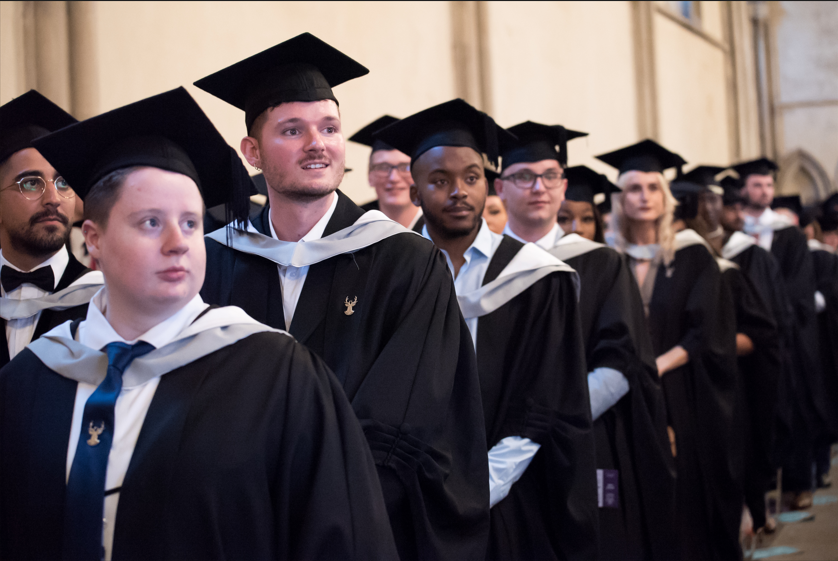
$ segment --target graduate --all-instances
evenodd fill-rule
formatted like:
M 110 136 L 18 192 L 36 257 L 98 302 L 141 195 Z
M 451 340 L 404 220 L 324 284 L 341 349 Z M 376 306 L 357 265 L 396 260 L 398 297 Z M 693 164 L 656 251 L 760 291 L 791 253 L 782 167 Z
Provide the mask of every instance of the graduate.
M 802 509 L 811 507 L 813 482 L 811 477 L 815 441 L 826 432 L 829 414 L 825 397 L 823 374 L 821 369 L 818 330 L 815 303 L 816 281 L 811 253 L 808 249 L 806 235 L 788 219 L 769 208 L 774 198 L 774 172 L 779 168 L 770 160 L 764 158 L 734 165 L 733 169 L 738 173 L 746 200 L 744 231 L 756 238 L 759 245 L 773 254 L 783 276 L 783 282 L 792 310 L 791 370 L 789 379 L 793 385 L 792 430 L 789 443 L 779 443 L 789 451 L 783 463 L 783 490 L 794 493 L 791 508 Z
M 500 234 L 502 234 L 506 226 L 508 216 L 505 205 L 498 195 L 494 187 L 494 181 L 500 176 L 497 172 L 485 167 L 484 172 L 488 185 L 488 192 L 483 213 L 483 217 L 491 231 Z
M 235 307 L 208 307 L 197 294 L 204 277 L 203 207 L 227 201 L 230 185 L 249 181 L 242 164 L 186 91 L 179 88 L 98 116 L 38 140 L 35 147 L 72 183 L 86 204 L 85 241 L 102 268 L 106 285 L 93 299 L 85 317 L 59 325 L 25 350 L 0 372 L 0 555 L 5 559 L 203 559 L 227 557 L 249 559 L 392 559 L 396 554 L 375 469 L 361 429 L 334 376 L 325 364 L 284 332 L 260 324 Z
M 245 225 L 222 229 L 207 237 L 207 278 L 201 294 L 208 303 L 239 306 L 262 323 L 285 330 L 323 359 L 335 373 L 363 427 L 377 467 L 400 558 L 475 559 L 484 556 L 488 526 L 488 470 L 479 382 L 470 335 L 458 307 L 454 286 L 442 254 L 428 241 L 376 211 L 365 212 L 337 189 L 344 174 L 345 146 L 337 101 L 331 87 L 369 72 L 366 68 L 307 32 L 198 81 L 195 85 L 244 110 L 248 134 L 241 142 L 242 153 L 250 164 L 264 171 L 270 203 L 260 215 Z
M 597 520 L 593 441 L 581 335 L 578 324 L 577 281 L 574 271 L 537 247 L 492 232 L 481 217 L 487 193 L 483 153 L 491 165 L 515 138 L 495 124 L 490 117 L 458 99 L 419 112 L 378 132 L 376 137 L 410 155 L 414 184 L 410 191 L 415 204 L 421 205 L 426 221 L 424 232 L 445 254 L 476 350 L 487 436 L 491 514 L 488 559 L 593 559 L 597 557 Z
M 782 360 L 779 328 L 768 300 L 764 300 L 746 273 L 735 263 L 720 256 L 725 235 L 721 220 L 724 190 L 715 177 L 725 169 L 715 166 L 698 166 L 682 177 L 682 181 L 692 181 L 697 188 L 692 216 L 686 216 L 686 226 L 705 238 L 708 248 L 716 257 L 722 276 L 732 295 L 736 313 L 736 347 L 739 376 L 739 394 L 736 425 L 742 427 L 739 433 L 741 444 L 734 452 L 742 450 L 741 463 L 739 453 L 735 456 L 741 468 L 743 495 L 750 517 L 746 516 L 744 527 L 748 535 L 765 531 L 767 525 L 765 494 L 771 487 L 771 481 L 776 472 L 774 460 L 774 429 L 779 387 L 782 371 Z
M 76 194 L 68 183 L 32 145 L 33 139 L 77 122 L 74 118 L 35 90 L 30 91 L 0 107 L 0 249 L 0 327 L 4 328 L 0 347 L 0 369 L 4 366 L 32 341 L 66 320 L 84 316 L 90 299 L 103 283 L 101 274 L 87 269 L 67 249 L 76 202 Z
M 389 218 L 414 231 L 421 233 L 424 222 L 421 209 L 413 205 L 410 199 L 409 188 L 412 183 L 410 172 L 410 157 L 385 143 L 373 139 L 373 133 L 399 120 L 389 115 L 384 115 L 355 133 L 349 140 L 371 148 L 368 170 L 369 185 L 375 189 L 377 199 L 360 206 L 365 210 L 379 210 Z
M 834 193 L 821 204 L 818 221 L 822 231 L 822 242 L 833 249 L 834 251 L 838 252 L 838 193 Z
M 724 291 L 720 272 L 715 260 L 696 235 L 678 240 L 672 226 L 676 202 L 663 175 L 665 169 L 686 164 L 682 158 L 651 140 L 645 141 L 596 157 L 619 170 L 617 185 L 622 191 L 613 201 L 614 213 L 612 218 L 616 247 L 628 255 L 629 263 L 640 290 L 659 375 L 662 380 L 677 474 L 676 491 L 676 519 L 682 559 L 739 559 L 742 555 L 738 541 L 741 506 L 736 477 L 729 463 L 730 454 L 736 443 L 732 415 L 736 398 L 735 325 L 733 307 Z
M 677 554 L 674 523 L 675 495 L 674 467 L 666 431 L 666 413 L 650 339 L 645 324 L 639 290 L 623 257 L 614 250 L 592 240 L 598 235 L 602 238 L 593 200 L 596 193 L 610 194 L 611 185 L 605 177 L 584 166 L 565 169 L 567 186 L 558 216 L 561 236 L 549 252 L 572 267 L 580 275 L 581 287 L 579 306 L 596 447 L 596 467 L 598 483 L 604 490 L 598 495 L 600 547 L 600 559 L 670 559 Z M 521 146 L 503 154 L 504 162 L 516 162 L 512 170 L 544 165 L 538 158 L 559 162 L 561 134 L 554 127 L 542 126 L 518 134 Z M 522 213 L 515 217 L 515 224 L 532 225 L 532 217 Z M 502 176 L 507 177 L 509 167 L 505 166 Z

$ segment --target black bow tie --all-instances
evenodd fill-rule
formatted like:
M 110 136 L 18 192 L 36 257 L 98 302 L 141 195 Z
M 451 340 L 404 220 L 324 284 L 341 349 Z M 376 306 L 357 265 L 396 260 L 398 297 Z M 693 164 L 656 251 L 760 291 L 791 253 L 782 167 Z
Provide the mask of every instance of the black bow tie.
M 28 273 L 19 271 L 4 265 L 0 271 L 0 281 L 6 294 L 16 289 L 21 285 L 25 283 L 32 284 L 48 292 L 53 292 L 55 285 L 55 281 L 53 271 L 50 266 L 42 267 L 33 271 Z

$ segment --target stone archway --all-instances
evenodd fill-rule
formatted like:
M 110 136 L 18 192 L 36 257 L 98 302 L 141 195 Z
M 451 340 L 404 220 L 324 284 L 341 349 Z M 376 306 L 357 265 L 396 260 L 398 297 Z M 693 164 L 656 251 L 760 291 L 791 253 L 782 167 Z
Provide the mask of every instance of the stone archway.
M 828 174 L 821 164 L 809 153 L 801 148 L 783 156 L 779 163 L 780 169 L 777 184 L 777 195 L 788 195 L 799 194 L 804 205 L 808 205 L 823 200 L 833 192 L 834 188 Z

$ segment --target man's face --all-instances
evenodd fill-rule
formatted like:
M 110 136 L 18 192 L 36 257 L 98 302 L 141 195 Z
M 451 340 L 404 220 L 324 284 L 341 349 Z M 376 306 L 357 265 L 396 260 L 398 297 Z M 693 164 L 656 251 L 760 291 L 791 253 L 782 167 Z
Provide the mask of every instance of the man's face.
M 772 175 L 763 175 L 751 174 L 745 179 L 745 183 L 743 189 L 743 193 L 747 199 L 750 206 L 759 209 L 764 209 L 769 207 L 774 197 L 774 181 Z
M 0 194 L 0 246 L 40 259 L 45 260 L 60 250 L 69 237 L 76 199 L 75 195 L 67 199 L 59 194 L 53 182 L 61 177 L 56 170 L 33 148 L 26 148 L 15 153 L 0 165 L 0 186 L 3 190 Z M 26 177 L 39 177 L 47 183 L 43 196 L 34 200 L 30 200 L 23 196 L 16 182 Z
M 555 224 L 557 214 L 564 198 L 567 183 L 566 179 L 562 179 L 559 187 L 551 189 L 545 189 L 542 178 L 538 178 L 531 188 L 519 188 L 510 179 L 499 179 L 495 181 L 495 189 L 506 205 L 508 213 L 513 220 L 533 227 L 546 226 Z M 503 169 L 503 177 L 507 178 L 515 174 L 527 171 L 536 175 L 540 175 L 550 172 L 560 174 L 564 173 L 559 162 L 553 159 L 536 162 L 520 162 Z
M 467 147 L 438 146 L 422 154 L 414 164 L 412 172 L 414 184 L 411 188 L 411 198 L 414 203 L 421 206 L 427 224 L 432 233 L 450 239 L 469 235 L 479 228 L 488 188 L 484 173 L 482 156 L 472 149 Z
M 645 172 L 633 170 L 625 173 L 625 187 L 622 191 L 622 204 L 625 215 L 628 219 L 636 221 L 654 221 L 660 218 L 665 212 L 665 203 L 663 187 L 660 180 L 661 174 L 654 172 Z
M 110 296 L 131 304 L 130 308 L 147 310 L 159 314 L 170 311 L 174 313 L 188 303 L 200 290 L 205 277 L 206 256 L 203 235 L 203 202 L 195 181 L 183 175 L 146 166 L 127 176 L 117 201 L 111 209 L 106 228 L 89 220 L 85 221 L 82 228 L 90 255 L 96 259 L 104 275 Z
M 409 169 L 410 157 L 399 150 L 377 150 L 371 154 L 368 179 L 370 184 L 375 190 L 381 205 L 395 207 L 405 207 L 411 205 L 410 194 L 410 186 L 413 181 Z M 400 173 L 398 166 L 406 167 L 407 171 Z
M 723 206 L 721 214 L 721 224 L 726 232 L 731 233 L 743 230 L 745 221 L 744 207 L 742 203 L 737 202 L 732 205 L 727 205 Z
M 593 241 L 596 235 L 596 220 L 592 203 L 586 202 L 565 200 L 562 204 L 561 208 L 558 214 L 558 224 L 566 234 L 575 233 L 585 238 Z
M 260 118 L 262 124 L 255 133 L 258 137 L 245 137 L 242 141 L 242 151 L 250 164 L 262 169 L 268 186 L 273 191 L 288 199 L 304 202 L 319 199 L 335 191 L 344 177 L 345 145 L 337 104 L 329 99 L 313 102 L 288 102 L 267 110 Z
M 710 191 L 705 191 L 699 194 L 699 215 L 706 225 L 709 232 L 716 231 L 720 224 L 723 205 L 721 196 Z

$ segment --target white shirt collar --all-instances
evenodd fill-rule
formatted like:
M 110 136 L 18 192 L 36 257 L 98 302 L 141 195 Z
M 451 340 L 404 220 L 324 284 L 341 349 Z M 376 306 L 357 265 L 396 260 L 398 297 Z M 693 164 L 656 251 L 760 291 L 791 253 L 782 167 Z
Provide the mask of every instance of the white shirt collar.
M 564 235 L 564 230 L 559 227 L 556 222 L 547 234 L 535 242 L 536 245 L 545 250 L 549 250 L 553 248 Z M 505 227 L 503 233 L 523 243 L 528 243 L 527 241 L 515 234 L 508 221 Z
M 57 286 L 69 262 L 69 254 L 65 246 L 61 246 L 63 247 L 51 257 L 32 269 L 32 271 L 48 266 L 52 268 L 55 283 L 53 287 Z M 7 266 L 21 272 L 32 272 L 30 271 L 24 271 L 11 263 L 4 258 L 2 254 L 2 250 L 0 250 L 0 267 Z
M 493 255 L 502 240 L 502 236 L 491 231 L 488 226 L 485 219 L 481 218 L 481 225 L 474 241 L 464 253 L 465 265 L 467 266 L 471 261 L 473 257 L 477 254 L 490 259 Z M 422 231 L 422 236 L 433 242 L 430 236 L 426 224 Z M 446 250 L 441 249 L 442 253 L 444 254 L 453 274 L 453 266 Z
M 334 213 L 337 205 L 338 199 L 337 193 L 332 192 L 333 199 L 331 205 L 324 215 L 311 229 L 307 234 L 300 239 L 301 242 L 311 241 L 321 239 L 330 219 Z M 271 236 L 275 239 L 279 239 L 278 238 L 269 215 L 269 223 Z
M 168 318 L 153 327 L 133 341 L 126 341 L 112 327 L 104 315 L 106 310 L 108 298 L 107 290 L 104 286 L 91 300 L 86 319 L 80 323 L 76 338 L 78 342 L 90 348 L 99 350 L 108 344 L 114 342 L 122 342 L 132 344 L 140 340 L 150 343 L 156 348 L 160 348 L 168 344 L 173 340 L 201 314 L 207 307 L 198 294 L 183 307 Z

